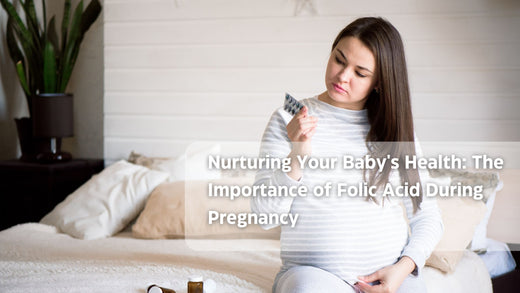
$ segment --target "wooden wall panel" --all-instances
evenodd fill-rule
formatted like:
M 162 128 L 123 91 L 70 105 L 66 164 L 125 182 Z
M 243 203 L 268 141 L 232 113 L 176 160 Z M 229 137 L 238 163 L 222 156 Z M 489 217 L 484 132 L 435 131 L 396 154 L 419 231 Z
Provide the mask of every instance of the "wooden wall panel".
M 513 0 L 492 1 L 484 0 L 439 1 L 407 0 L 389 1 L 375 0 L 355 2 L 339 0 L 313 1 L 317 14 L 307 8 L 295 15 L 296 1 L 274 0 L 258 1 L 246 0 L 197 0 L 181 1 L 163 0 L 143 1 L 106 0 L 104 4 L 104 133 L 105 159 L 112 161 L 127 156 L 130 149 L 151 155 L 172 156 L 182 153 L 184 147 L 193 141 L 227 139 L 246 140 L 259 138 L 271 113 L 282 104 L 283 95 L 287 90 L 300 99 L 321 93 L 324 89 L 323 76 L 332 40 L 341 28 L 357 17 L 367 15 L 380 15 L 390 20 L 400 30 L 406 47 L 416 131 L 421 140 L 462 141 L 514 141 L 520 139 L 520 57 L 520 3 Z

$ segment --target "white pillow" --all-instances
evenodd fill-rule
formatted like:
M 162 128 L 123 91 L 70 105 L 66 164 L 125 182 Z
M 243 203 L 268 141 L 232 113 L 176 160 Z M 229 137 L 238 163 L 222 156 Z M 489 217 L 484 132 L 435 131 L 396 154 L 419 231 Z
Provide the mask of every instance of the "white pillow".
M 135 218 L 144 207 L 146 200 L 153 189 L 168 178 L 168 174 L 163 172 L 151 170 L 145 167 L 132 164 L 122 160 L 115 163 L 93 177 L 71 194 L 40 221 L 41 223 L 56 226 L 60 231 L 81 239 L 93 239 L 111 236 L 123 229 L 129 222 Z
M 487 250 L 484 254 L 478 254 L 485 264 L 492 278 L 505 274 L 515 269 L 516 263 L 509 248 L 507 244 L 499 241 L 488 238 L 485 246 Z

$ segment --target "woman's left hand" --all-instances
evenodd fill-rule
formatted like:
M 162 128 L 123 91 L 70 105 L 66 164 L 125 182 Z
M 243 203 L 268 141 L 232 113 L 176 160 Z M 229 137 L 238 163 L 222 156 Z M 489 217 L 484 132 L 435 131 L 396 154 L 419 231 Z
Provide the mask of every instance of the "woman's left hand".
M 415 264 L 411 258 L 404 256 L 397 263 L 383 268 L 367 276 L 358 277 L 362 282 L 356 283 L 356 287 L 360 289 L 362 292 L 369 293 L 395 293 L 406 278 L 415 268 Z M 368 283 L 376 282 L 377 281 L 380 283 L 376 285 L 369 285 Z

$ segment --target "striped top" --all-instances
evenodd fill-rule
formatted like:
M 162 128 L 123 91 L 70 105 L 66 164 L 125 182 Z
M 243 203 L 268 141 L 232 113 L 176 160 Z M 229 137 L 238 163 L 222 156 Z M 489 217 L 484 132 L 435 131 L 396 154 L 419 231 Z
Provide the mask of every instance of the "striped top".
M 309 108 L 309 114 L 318 118 L 317 128 L 312 140 L 312 158 L 339 158 L 336 169 L 315 169 L 305 168 L 301 179 L 297 182 L 280 170 L 262 170 L 257 173 L 255 184 L 278 185 L 307 185 L 310 193 L 305 197 L 255 197 L 252 201 L 252 210 L 257 213 L 288 213 L 299 214 L 298 222 L 294 228 L 282 226 L 281 247 L 282 271 L 301 265 L 315 266 L 328 271 L 353 284 L 356 276 L 370 274 L 381 268 L 394 263 L 402 256 L 406 255 L 413 259 L 418 268 L 422 267 L 442 235 L 443 228 L 440 213 L 434 199 L 424 198 L 420 209 L 414 214 L 411 198 L 386 197 L 382 204 L 367 200 L 360 196 L 339 196 L 334 188 L 330 196 L 317 196 L 311 193 L 316 185 L 325 186 L 328 181 L 334 186 L 340 182 L 350 185 L 358 185 L 362 181 L 363 169 L 345 170 L 342 159 L 345 154 L 361 157 L 367 153 L 365 139 L 369 126 L 366 110 L 354 111 L 333 106 L 314 97 L 300 101 Z M 260 154 L 272 157 L 286 157 L 291 149 L 291 143 L 287 135 L 286 126 L 293 117 L 279 108 L 272 116 L 264 132 Z M 399 176 L 396 170 L 390 177 L 390 183 L 399 184 Z M 403 211 L 403 205 L 409 220 L 411 235 Z M 428 173 L 420 172 L 421 180 Z M 263 226 L 267 229 L 273 227 Z

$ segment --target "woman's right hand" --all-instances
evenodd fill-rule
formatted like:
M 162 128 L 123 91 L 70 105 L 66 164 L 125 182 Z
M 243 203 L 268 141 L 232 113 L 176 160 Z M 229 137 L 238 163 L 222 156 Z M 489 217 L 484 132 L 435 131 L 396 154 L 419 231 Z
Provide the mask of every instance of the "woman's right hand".
M 305 105 L 291 120 L 286 127 L 287 133 L 289 138 L 292 143 L 292 149 L 289 155 L 292 159 L 292 171 L 286 173 L 295 180 L 299 180 L 301 177 L 301 171 L 297 163 L 298 161 L 296 157 L 298 156 L 302 157 L 306 155 L 310 155 L 312 151 L 311 144 L 311 140 L 316 130 L 318 120 L 316 117 L 308 115 L 308 109 Z
M 305 105 L 291 120 L 286 127 L 288 136 L 293 144 L 292 152 L 294 155 L 298 155 L 302 156 L 311 154 L 311 139 L 315 132 L 317 124 L 318 119 L 316 117 L 308 115 L 308 109 Z

